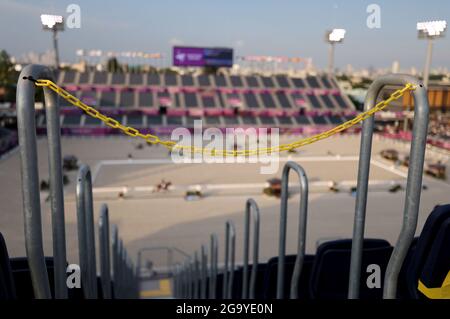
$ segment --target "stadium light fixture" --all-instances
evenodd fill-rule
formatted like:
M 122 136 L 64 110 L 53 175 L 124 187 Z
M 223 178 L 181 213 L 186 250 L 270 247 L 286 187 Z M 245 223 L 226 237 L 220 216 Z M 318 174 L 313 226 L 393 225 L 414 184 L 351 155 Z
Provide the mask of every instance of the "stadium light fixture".
M 328 30 L 325 35 L 325 39 L 330 45 L 329 53 L 328 72 L 330 76 L 334 73 L 334 48 L 336 43 L 342 43 L 344 39 L 346 31 L 345 29 L 338 28 L 334 28 L 336 29 Z
M 427 39 L 428 41 L 427 51 L 425 65 L 423 75 L 423 83 L 426 88 L 428 88 L 429 77 L 429 73 L 431 64 L 433 44 L 433 40 L 436 38 L 443 37 L 448 23 L 444 20 L 437 20 L 431 21 L 421 22 L 417 23 L 418 39 Z
M 40 16 L 42 25 L 44 30 L 48 31 L 52 31 L 53 37 L 53 44 L 55 60 L 55 67 L 59 69 L 59 58 L 58 43 L 57 38 L 58 40 L 57 33 L 60 31 L 64 31 L 64 24 L 63 17 L 58 15 L 43 14 Z

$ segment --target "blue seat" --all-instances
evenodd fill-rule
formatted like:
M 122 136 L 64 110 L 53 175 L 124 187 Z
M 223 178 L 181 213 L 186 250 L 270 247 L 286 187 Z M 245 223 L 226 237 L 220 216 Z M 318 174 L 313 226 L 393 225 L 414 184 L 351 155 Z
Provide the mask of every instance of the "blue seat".
M 424 264 L 420 277 L 420 281 L 417 283 L 421 296 L 432 299 L 450 299 L 450 218 L 447 218 L 442 224 L 438 232 L 437 233 Z
M 276 297 L 278 262 L 278 257 L 273 257 L 267 263 L 264 281 L 264 293 L 263 295 L 264 299 L 275 299 Z M 314 255 L 305 255 L 303 266 L 299 282 L 299 299 L 310 299 L 309 290 L 309 280 L 314 259 Z M 290 285 L 295 263 L 296 255 L 287 255 L 285 258 L 285 266 L 284 289 L 284 294 L 285 298 L 288 298 L 290 294 Z
M 10 261 L 11 267 L 16 289 L 16 294 L 18 299 L 21 300 L 33 299 L 35 298 L 32 284 L 31 275 L 29 267 L 27 257 L 18 257 L 16 258 L 11 258 Z M 54 296 L 54 276 L 53 257 L 45 257 L 45 262 L 47 269 L 48 276 L 50 284 L 51 292 L 52 296 Z
M 419 278 L 421 275 L 428 256 L 434 244 L 433 243 L 441 226 L 446 220 L 450 218 L 450 204 L 445 205 L 440 205 L 436 206 L 428 217 L 424 225 L 416 246 L 414 255 L 411 262 L 408 266 L 407 273 L 407 285 L 410 298 L 417 299 L 421 298 L 421 294 L 417 289 L 417 285 Z
M 267 264 L 265 263 L 259 263 L 257 269 L 255 287 L 255 299 L 264 299 L 264 281 Z M 233 299 L 242 299 L 243 271 L 243 267 L 239 267 L 235 270 L 234 274 L 233 291 L 232 295 Z M 248 270 L 248 281 L 250 287 L 250 279 L 253 265 L 249 265 Z
M 0 300 L 5 300 L 16 299 L 15 286 L 11 268 L 10 263 L 9 257 L 5 241 L 2 234 L 0 232 Z
M 322 243 L 318 248 L 311 271 L 310 284 L 310 296 L 314 299 L 346 299 L 348 294 L 349 274 L 351 255 L 352 239 L 343 239 Z M 383 283 L 384 274 L 393 248 L 387 241 L 380 239 L 365 239 L 363 245 L 362 265 L 360 285 L 360 299 L 381 299 L 382 295 L 382 288 L 368 288 L 366 282 L 367 278 L 366 273 L 367 266 L 371 264 L 376 264 L 380 266 L 382 278 L 380 283 Z

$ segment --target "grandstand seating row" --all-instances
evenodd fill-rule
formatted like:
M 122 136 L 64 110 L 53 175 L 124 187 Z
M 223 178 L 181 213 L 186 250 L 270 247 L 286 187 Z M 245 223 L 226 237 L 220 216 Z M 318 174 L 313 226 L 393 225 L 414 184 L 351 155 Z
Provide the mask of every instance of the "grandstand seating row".
M 78 79 L 82 75 L 67 71 L 61 73 L 59 82 L 65 89 L 85 103 L 93 106 L 113 108 L 131 108 L 169 106 L 175 108 L 224 108 L 237 107 L 245 109 L 283 109 L 338 110 L 355 110 L 349 98 L 342 94 L 333 79 L 323 76 L 309 76 L 304 79 L 282 76 L 264 77 L 254 76 L 244 77 L 253 79 L 262 85 L 244 85 L 240 76 L 229 76 L 230 79 L 240 79 L 239 82 L 232 81 L 230 86 L 218 86 L 202 85 L 199 79 L 220 78 L 227 79 L 227 76 L 214 76 L 202 75 L 195 77 L 189 75 L 161 74 L 112 74 L 95 72 L 91 74 L 92 82 L 80 83 Z M 122 83 L 96 80 L 98 77 L 113 78 L 117 76 L 127 78 L 137 76 L 150 79 L 154 78 L 159 80 L 141 81 L 139 85 L 131 85 L 126 81 Z M 175 79 L 187 77 L 192 79 L 191 85 L 186 85 L 178 81 L 161 81 L 167 77 Z M 61 107 L 69 107 L 70 103 L 66 101 L 61 101 Z M 273 84 L 278 81 L 278 85 Z
M 134 86 L 176 86 L 189 87 L 193 86 L 204 87 L 214 87 L 221 88 L 225 87 L 234 88 L 261 88 L 274 89 L 278 88 L 319 89 L 337 89 L 338 87 L 334 79 L 327 76 L 308 76 L 305 78 L 289 77 L 285 75 L 267 76 L 251 75 L 247 76 L 235 75 L 209 75 L 205 74 L 194 76 L 189 74 L 181 75 L 174 73 L 167 73 L 163 74 L 153 73 L 123 73 L 89 72 L 81 73 L 73 71 L 60 71 L 58 78 L 58 83 L 65 85 L 69 84 L 82 85 L 86 84 L 107 85 Z
M 125 108 L 146 107 L 171 106 L 175 108 L 217 108 L 236 107 L 252 109 L 291 109 L 300 108 L 316 110 L 342 110 L 353 109 L 347 99 L 341 95 L 338 91 L 332 93 L 322 92 L 318 95 L 313 92 L 288 91 L 280 90 L 273 92 L 267 90 L 263 91 L 248 90 L 242 91 L 235 90 L 226 92 L 215 90 L 200 90 L 196 91 L 180 89 L 179 91 L 169 90 L 167 88 L 149 89 L 136 89 L 124 88 L 119 91 L 112 88 L 80 88 L 66 85 L 66 89 L 73 95 L 81 100 L 85 103 L 93 106 Z M 71 104 L 66 101 L 61 101 L 61 107 L 67 107 Z
M 157 114 L 151 115 L 140 113 L 130 113 L 121 115 L 110 115 L 115 119 L 124 125 L 135 127 L 176 126 L 193 127 L 195 120 L 202 120 L 202 125 L 206 127 L 208 126 L 223 127 L 253 126 L 262 127 L 284 127 L 312 125 L 318 126 L 329 125 L 337 125 L 354 117 L 350 115 L 323 115 L 309 116 L 304 114 L 300 114 L 293 116 L 269 116 L 245 114 L 234 116 L 224 116 L 218 115 L 214 116 L 170 115 L 165 115 Z M 97 119 L 81 113 L 68 113 L 60 116 L 61 127 L 105 127 L 104 123 Z M 37 127 L 45 127 L 45 116 L 42 114 L 37 121 Z

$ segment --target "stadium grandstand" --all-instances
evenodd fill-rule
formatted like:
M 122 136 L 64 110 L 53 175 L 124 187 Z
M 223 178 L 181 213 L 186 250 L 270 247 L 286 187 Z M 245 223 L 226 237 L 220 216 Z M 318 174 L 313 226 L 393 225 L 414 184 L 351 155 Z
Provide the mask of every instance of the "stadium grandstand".
M 357 299 L 375 301 L 390 299 L 405 301 L 450 299 L 450 86 L 443 81 L 428 82 L 429 73 L 422 77 L 413 72 L 379 72 L 365 79 L 364 102 L 357 101 L 333 67 L 335 44 L 343 41 L 345 29 L 326 30 L 326 46 L 331 45 L 328 72 L 313 68 L 311 58 L 238 56 L 252 67 L 244 71 L 233 59 L 233 48 L 172 46 L 173 66 L 164 67 L 161 53 L 145 53 L 162 65 L 133 65 L 133 57 L 146 64 L 144 52 L 111 52 L 101 61 L 101 51 L 76 52 L 80 61 L 62 66 L 57 51 L 58 32 L 64 31 L 62 16 L 41 15 L 44 31 L 53 30 L 54 64 L 9 62 L 0 51 L 0 67 L 11 79 L 1 82 L 0 135 L 0 300 L 68 299 L 72 300 L 151 299 L 150 303 L 181 307 L 181 314 L 207 316 L 206 307 L 219 299 L 229 313 L 246 304 L 262 317 L 273 313 L 272 305 L 290 299 L 320 305 L 315 301 Z M 297 64 L 305 68 L 294 72 L 258 70 L 254 63 L 273 62 Z M 222 138 L 230 127 L 248 129 L 240 141 L 236 135 L 219 140 L 220 150 L 204 136 L 209 128 Z M 171 135 L 177 128 L 189 133 L 189 145 L 183 145 Z M 249 142 L 252 129 L 268 129 L 256 135 L 254 144 Z M 203 121 L 200 132 L 196 131 L 198 120 Z M 433 27 L 443 21 L 431 21 Z
M 243 127 L 247 126 L 270 127 L 278 127 L 283 132 L 287 130 L 292 132 L 301 133 L 307 127 L 313 126 L 317 128 L 335 125 L 353 117 L 356 113 L 354 106 L 347 96 L 341 92 L 334 78 L 324 75 L 299 78 L 282 75 L 271 76 L 211 75 L 206 74 L 195 76 L 188 74 L 181 75 L 174 73 L 121 73 L 60 71 L 57 81 L 68 91 L 87 104 L 92 105 L 111 115 L 122 124 L 139 128 L 151 127 L 154 133 L 167 133 L 168 128 L 177 126 L 192 127 L 195 120 L 203 120 L 204 127 Z M 67 101 L 62 103 L 61 125 L 64 133 L 91 132 L 107 132 L 111 131 L 100 122 L 85 115 L 75 109 Z M 45 120 L 43 116 L 38 122 L 38 127 L 45 127 Z

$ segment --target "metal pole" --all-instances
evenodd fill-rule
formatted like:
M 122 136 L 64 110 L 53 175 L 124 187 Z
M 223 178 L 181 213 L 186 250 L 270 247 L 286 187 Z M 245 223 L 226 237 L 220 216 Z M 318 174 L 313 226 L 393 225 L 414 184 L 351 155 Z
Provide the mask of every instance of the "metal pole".
M 77 212 L 78 230 L 79 252 L 80 265 L 82 276 L 83 290 L 87 299 L 93 299 L 97 298 L 96 258 L 95 249 L 95 236 L 93 210 L 92 185 L 90 169 L 87 165 L 82 165 L 79 169 L 77 181 L 76 195 L 77 199 Z
M 428 123 L 428 114 L 429 110 L 426 89 L 415 77 L 395 74 L 383 76 L 374 81 L 369 88 L 365 102 L 365 110 L 371 109 L 375 104 L 378 96 L 384 86 L 389 85 L 403 85 L 410 83 L 417 87 L 413 92 L 415 106 L 413 132 L 406 189 L 406 195 L 404 208 L 402 228 L 387 268 L 385 277 L 383 298 L 395 298 L 396 294 L 398 274 L 415 233 L 422 185 L 422 178 Z M 363 120 L 357 186 L 356 205 L 353 232 L 348 298 L 356 300 L 359 296 L 359 288 L 363 248 L 368 182 L 370 163 L 373 126 L 373 117 Z
M 105 203 L 101 207 L 101 211 L 99 221 L 99 235 L 100 257 L 100 264 L 101 274 L 103 293 L 103 299 L 111 299 L 111 278 L 110 255 L 109 228 L 109 218 L 108 207 Z
M 304 259 L 305 251 L 307 217 L 308 199 L 308 181 L 307 176 L 303 168 L 295 162 L 290 161 L 285 164 L 283 169 L 282 176 L 281 207 L 280 216 L 280 228 L 279 251 L 278 262 L 277 285 L 277 299 L 284 299 L 284 276 L 285 260 L 286 238 L 287 216 L 289 189 L 289 173 L 291 169 L 295 171 L 299 177 L 300 187 L 300 200 L 299 215 L 298 238 L 297 256 L 295 262 L 293 275 L 291 280 L 290 293 L 291 298 L 298 298 L 298 282 L 300 277 Z
M 425 64 L 423 76 L 423 84 L 426 89 L 428 89 L 429 77 L 429 76 L 431 65 L 432 56 L 433 42 L 432 38 L 428 38 L 427 49 L 426 59 Z
M 201 271 L 200 296 L 201 299 L 206 299 L 207 281 L 207 249 L 205 245 L 201 245 Z
M 59 60 L 59 56 L 58 43 L 57 39 L 58 39 L 56 27 L 54 27 L 52 31 L 53 39 L 53 43 L 55 58 L 55 67 L 57 71 L 59 68 L 60 63 Z
M 209 298 L 211 299 L 215 299 L 216 297 L 216 287 L 218 255 L 218 239 L 216 234 L 211 234 L 210 239 L 211 258 L 209 285 Z
M 112 252 L 113 272 L 113 286 L 114 298 L 118 298 L 118 284 L 119 280 L 118 263 L 118 229 L 117 225 L 113 225 L 112 247 Z
M 22 192 L 25 229 L 25 243 L 35 298 L 52 298 L 45 263 L 43 250 L 38 164 L 36 141 L 35 109 L 34 105 L 35 91 L 35 84 L 28 79 L 54 79 L 51 72 L 47 67 L 36 65 L 29 65 L 24 68 L 20 74 L 17 86 L 17 116 L 21 163 Z M 49 171 L 53 242 L 55 277 L 55 298 L 67 298 L 66 273 L 67 262 L 66 257 L 64 210 L 60 138 L 59 119 L 59 112 L 56 93 L 44 87 L 44 93 L 46 109 L 48 142 L 49 146 Z
M 235 228 L 234 224 L 230 219 L 226 223 L 226 227 L 225 232 L 226 230 L 225 243 L 225 266 L 223 280 L 223 299 L 232 299 L 232 291 L 234 275 L 235 261 Z
M 244 254 L 243 277 L 242 295 L 242 299 L 246 299 L 250 297 L 250 299 L 255 299 L 255 292 L 257 269 L 258 265 L 259 245 L 260 214 L 258 204 L 252 199 L 248 199 L 246 203 L 245 217 L 244 236 Z M 248 270 L 249 252 L 250 230 L 250 215 L 252 215 L 253 225 L 253 262 L 251 275 L 250 282 L 250 294 L 248 287 Z
M 329 52 L 329 60 L 328 69 L 328 73 L 331 77 L 334 73 L 334 58 L 335 42 L 328 42 L 330 43 Z
M 193 295 L 194 299 L 199 299 L 199 294 L 200 294 L 199 290 L 200 276 L 200 270 L 198 257 L 198 253 L 196 251 L 194 254 L 193 269 L 194 267 L 193 282 L 194 286 Z

